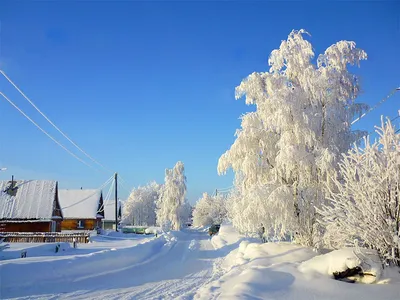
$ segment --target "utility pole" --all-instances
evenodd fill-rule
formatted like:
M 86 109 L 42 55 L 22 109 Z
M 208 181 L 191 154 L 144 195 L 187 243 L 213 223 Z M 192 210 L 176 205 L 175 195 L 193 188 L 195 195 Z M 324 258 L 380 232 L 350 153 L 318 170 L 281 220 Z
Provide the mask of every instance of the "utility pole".
M 215 192 L 215 196 L 219 195 L 218 194 L 218 189 L 216 189 Z
M 114 177 L 115 187 L 115 227 L 117 233 L 118 231 L 118 199 L 117 182 L 118 175 L 116 172 Z

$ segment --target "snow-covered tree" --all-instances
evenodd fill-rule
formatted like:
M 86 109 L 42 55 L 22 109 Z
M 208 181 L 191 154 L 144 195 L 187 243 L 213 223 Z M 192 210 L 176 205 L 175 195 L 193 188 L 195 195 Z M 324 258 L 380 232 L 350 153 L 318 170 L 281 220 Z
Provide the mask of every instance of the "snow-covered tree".
M 157 208 L 156 212 L 157 216 L 157 223 L 161 226 L 166 229 L 180 230 L 183 223 L 187 221 L 190 213 L 190 209 L 187 203 L 187 199 L 185 198 L 186 192 L 186 177 L 184 173 L 184 164 L 180 161 L 178 161 L 173 169 L 166 169 L 165 174 L 165 182 L 161 190 L 159 199 L 156 204 Z
M 194 209 L 193 214 L 193 225 L 196 226 L 207 226 L 212 224 L 213 222 L 210 212 L 212 205 L 212 198 L 208 193 L 204 193 L 202 197 L 197 202 Z
M 130 195 L 125 204 L 123 212 L 122 222 L 126 224 L 130 224 L 142 226 L 154 226 L 156 223 L 156 203 L 160 194 L 161 186 L 153 181 L 147 185 L 133 189 Z
M 180 211 L 180 220 L 181 226 L 187 224 L 191 222 L 192 207 L 186 198 L 185 201 L 184 205 L 181 206 Z
M 193 212 L 193 226 L 208 226 L 214 224 L 221 224 L 225 219 L 227 214 L 226 209 L 226 201 L 222 195 L 214 196 L 209 195 L 208 193 L 204 193 L 202 197 L 198 201 Z
M 235 173 L 235 185 L 236 191 L 230 201 L 229 214 L 234 224 L 241 232 L 256 232 L 261 225 L 269 229 L 278 237 L 283 237 L 289 232 L 294 234 L 297 242 L 307 245 L 315 245 L 320 237 L 317 228 L 315 208 L 325 201 L 324 188 L 329 173 L 335 169 L 340 154 L 347 151 L 352 143 L 359 138 L 360 133 L 351 131 L 350 125 L 354 115 L 363 111 L 366 105 L 353 103 L 359 92 L 358 78 L 347 71 L 347 65 L 358 65 L 360 61 L 367 58 L 366 52 L 356 48 L 354 42 L 341 41 L 331 46 L 313 63 L 314 54 L 311 43 L 304 39 L 305 30 L 291 32 L 286 41 L 282 41 L 280 47 L 272 52 L 269 58 L 270 71 L 266 72 L 253 73 L 236 88 L 236 99 L 245 96 L 246 104 L 256 105 L 256 110 L 242 116 L 241 129 L 236 132 L 236 140 L 229 150 L 220 157 L 218 165 L 218 172 L 223 175 L 230 167 Z
M 220 224 L 227 219 L 227 214 L 226 199 L 223 195 L 219 194 L 213 197 L 213 206 L 210 213 L 213 221 L 213 224 Z
M 334 187 L 329 189 L 328 197 L 332 201 L 328 205 L 324 205 L 319 211 L 322 216 L 321 223 L 326 226 L 326 232 L 325 239 L 328 245 L 335 248 L 351 245 L 356 241 L 363 246 L 378 250 L 384 259 L 394 261 L 400 266 L 400 134 L 397 134 L 389 119 L 385 125 L 382 119 L 382 126 L 376 129 L 380 139 L 371 145 L 368 139 L 365 139 L 365 147 L 361 148 L 356 146 L 343 156 L 339 172 L 333 179 Z

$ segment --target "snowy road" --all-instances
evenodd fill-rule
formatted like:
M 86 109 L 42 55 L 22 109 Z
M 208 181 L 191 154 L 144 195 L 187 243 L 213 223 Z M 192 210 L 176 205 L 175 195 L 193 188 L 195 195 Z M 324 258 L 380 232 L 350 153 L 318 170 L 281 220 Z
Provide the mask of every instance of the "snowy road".
M 175 232 L 173 237 L 169 236 L 151 240 L 131 248 L 119 249 L 86 257 L 58 258 L 50 261 L 41 259 L 13 260 L 18 262 L 3 265 L 1 277 L 6 273 L 14 274 L 15 278 L 5 278 L 1 286 L 1 298 L 25 297 L 31 299 L 154 299 L 190 299 L 199 288 L 213 279 L 213 266 L 215 261 L 228 253 L 214 250 L 207 233 L 194 230 L 187 230 L 182 232 Z M 29 274 L 24 277 L 17 279 L 22 274 Z
M 290 243 L 259 243 L 256 239 L 246 238 L 237 233 L 231 225 L 224 225 L 211 241 L 205 232 L 189 230 L 164 234 L 158 238 L 139 236 L 112 240 L 105 237 L 97 237 L 93 244 L 80 245 L 80 249 L 68 249 L 62 253 L 50 253 L 45 244 L 34 250 L 38 255 L 20 259 L 11 259 L 0 261 L 0 299 L 128 299 L 255 299 L 299 300 L 318 299 L 330 300 L 341 299 L 400 299 L 400 276 L 397 269 L 388 269 L 380 284 L 365 285 L 340 282 L 332 279 L 332 270 L 343 270 L 349 262 L 358 257 L 351 247 L 343 252 L 338 250 L 321 255 L 309 248 Z

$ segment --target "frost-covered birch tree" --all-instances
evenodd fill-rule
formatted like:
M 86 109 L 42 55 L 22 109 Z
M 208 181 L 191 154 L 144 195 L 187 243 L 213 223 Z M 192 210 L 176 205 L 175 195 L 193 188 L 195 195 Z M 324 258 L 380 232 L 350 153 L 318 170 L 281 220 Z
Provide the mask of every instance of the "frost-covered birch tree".
M 314 54 L 311 43 L 304 39 L 305 30 L 291 31 L 287 40 L 283 41 L 278 49 L 272 51 L 268 61 L 270 68 L 268 72 L 251 73 L 236 89 L 236 99 L 244 97 L 247 105 L 255 105 L 256 111 L 244 114 L 241 118 L 241 128 L 235 132 L 236 140 L 227 152 L 220 157 L 218 165 L 218 172 L 223 175 L 230 167 L 235 173 L 235 185 L 236 191 L 230 199 L 229 214 L 234 224 L 241 232 L 256 232 L 262 224 L 278 237 L 283 238 L 288 232 L 294 234 L 297 242 L 306 245 L 315 245 L 319 237 L 316 220 L 315 208 L 325 201 L 324 188 L 329 173 L 335 169 L 340 154 L 348 150 L 351 144 L 359 137 L 359 133 L 351 131 L 350 124 L 354 116 L 367 107 L 354 102 L 360 90 L 357 78 L 347 70 L 347 65 L 358 65 L 360 61 L 367 58 L 366 52 L 355 47 L 355 42 L 341 41 L 331 46 L 313 62 Z
M 123 212 L 122 222 L 125 224 L 129 224 L 143 226 L 154 226 L 156 223 L 156 201 L 158 200 L 161 188 L 161 186 L 155 182 L 151 182 L 145 186 L 143 186 L 133 189 L 125 204 Z
M 208 226 L 214 224 L 221 224 L 225 219 L 227 214 L 226 209 L 226 202 L 223 196 L 219 195 L 215 196 L 212 196 L 205 192 L 202 197 L 196 202 L 195 208 L 193 212 L 193 226 Z
M 190 208 L 185 197 L 186 193 L 186 177 L 184 173 L 184 164 L 180 161 L 178 161 L 173 169 L 166 169 L 165 174 L 165 182 L 161 190 L 159 199 L 157 202 L 157 208 L 156 212 L 157 216 L 157 224 L 166 229 L 180 230 L 183 224 L 188 218 L 190 212 Z
M 400 265 L 400 134 L 397 134 L 389 119 L 385 125 L 382 119 L 382 126 L 376 129 L 380 139 L 372 144 L 365 138 L 365 147 L 361 148 L 356 146 L 343 156 L 340 167 L 338 176 L 333 177 L 334 187 L 329 189 L 328 198 L 332 201 L 328 205 L 324 205 L 319 211 L 322 216 L 321 221 L 326 228 L 325 240 L 328 245 L 334 248 L 352 245 L 356 241 L 363 246 L 378 250 L 384 259 L 393 261 Z

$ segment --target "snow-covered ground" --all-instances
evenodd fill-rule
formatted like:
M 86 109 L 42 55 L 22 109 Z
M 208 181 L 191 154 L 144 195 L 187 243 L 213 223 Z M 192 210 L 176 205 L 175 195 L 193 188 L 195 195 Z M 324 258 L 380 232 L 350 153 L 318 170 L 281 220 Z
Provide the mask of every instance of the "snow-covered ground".
M 274 243 L 260 244 L 239 234 L 230 225 L 223 225 L 219 234 L 210 239 L 206 231 L 199 229 L 192 229 L 160 235 L 157 239 L 153 236 L 113 234 L 94 237 L 92 243 L 80 245 L 78 249 L 69 248 L 66 243 L 58 254 L 53 252 L 54 244 L 11 244 L 11 248 L 4 251 L 0 255 L 8 255 L 8 259 L 0 261 L 0 298 L 41 299 L 220 299 L 394 299 L 400 299 L 400 277 L 393 269 L 389 275 L 386 270 L 379 280 L 381 284 L 349 284 L 331 279 L 329 273 L 335 270 L 355 263 L 352 250 L 333 252 L 320 256 L 313 250 L 287 243 Z M 27 249 L 28 257 L 11 259 L 12 253 L 19 254 L 22 249 Z M 391 283 L 386 279 L 392 277 Z
M 192 230 L 161 235 L 158 238 L 140 235 L 138 240 L 124 240 L 120 236 L 104 237 L 97 237 L 100 241 L 80 246 L 80 250 L 86 250 L 86 254 L 77 254 L 70 251 L 70 255 L 58 255 L 54 253 L 48 256 L 29 257 L 28 248 L 28 258 L 4 260 L 0 262 L 0 274 L 8 274 L 3 276 L 0 289 L 1 298 L 26 297 L 30 299 L 146 299 L 168 298 L 174 299 L 179 296 L 191 298 L 200 286 L 211 280 L 213 273 L 213 262 L 219 255 L 226 254 L 220 251 L 215 251 L 206 233 Z M 6 251 L 11 251 L 17 246 L 13 246 Z
M 153 236 L 143 236 L 132 234 L 123 235 L 122 233 L 114 232 L 110 232 L 102 236 L 95 236 L 91 238 L 92 242 L 87 244 L 79 244 L 75 250 L 71 243 L 9 243 L 9 248 L 0 252 L 0 260 L 6 260 L 20 258 L 21 256 L 21 252 L 26 251 L 27 258 L 40 257 L 45 257 L 52 256 L 50 257 L 71 256 L 89 254 L 112 249 L 115 248 L 121 248 L 132 247 L 149 239 Z M 59 252 L 55 252 L 57 245 L 60 245 Z
M 289 243 L 269 243 L 261 244 L 237 235 L 232 227 L 227 226 L 221 228 L 219 236 L 213 237 L 213 244 L 218 247 L 229 247 L 241 243 L 223 259 L 216 263 L 214 272 L 222 275 L 216 280 L 200 288 L 194 298 L 199 299 L 294 299 L 298 300 L 323 299 L 400 299 L 400 278 L 399 269 L 385 269 L 381 275 L 379 284 L 352 284 L 338 281 L 331 279 L 333 271 L 343 271 L 348 267 L 356 266 L 359 255 L 355 255 L 359 249 L 343 249 L 320 255 L 310 249 Z M 377 274 L 376 270 L 379 265 L 373 262 L 375 258 L 372 254 L 372 260 L 366 260 L 370 264 L 368 271 Z

